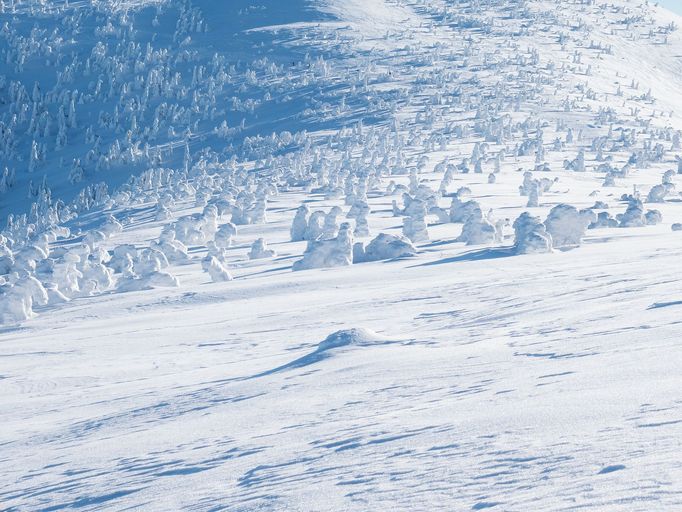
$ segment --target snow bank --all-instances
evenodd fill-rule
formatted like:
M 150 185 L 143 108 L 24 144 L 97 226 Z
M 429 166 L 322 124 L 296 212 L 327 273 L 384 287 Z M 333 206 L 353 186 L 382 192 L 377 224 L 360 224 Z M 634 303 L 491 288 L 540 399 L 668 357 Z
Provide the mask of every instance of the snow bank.
M 123 277 L 119 279 L 116 287 L 116 291 L 121 293 L 148 290 L 160 287 L 179 287 L 180 284 L 177 278 L 166 272 L 154 272 L 145 276 L 137 277 Z

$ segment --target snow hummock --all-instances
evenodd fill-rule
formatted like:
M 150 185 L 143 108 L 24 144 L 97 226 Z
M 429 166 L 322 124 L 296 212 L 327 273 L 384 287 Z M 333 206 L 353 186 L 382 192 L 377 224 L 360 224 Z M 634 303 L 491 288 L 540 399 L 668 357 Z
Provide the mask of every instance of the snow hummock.
M 361 242 L 356 243 L 354 247 L 353 258 L 354 263 L 378 261 L 413 256 L 417 255 L 417 250 L 409 239 L 403 236 L 381 233 L 370 242 L 365 248 Z
M 325 352 L 336 349 L 348 347 L 369 347 L 393 342 L 381 336 L 375 332 L 365 328 L 352 328 L 337 331 L 331 334 L 318 344 L 317 352 Z

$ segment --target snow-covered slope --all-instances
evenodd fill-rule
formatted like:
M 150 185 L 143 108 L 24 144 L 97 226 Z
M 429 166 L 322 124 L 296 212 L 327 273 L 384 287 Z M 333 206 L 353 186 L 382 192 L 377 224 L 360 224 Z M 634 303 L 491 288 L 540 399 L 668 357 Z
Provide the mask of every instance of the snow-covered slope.
M 75 2 L 0 0 L 0 173 L 0 215 L 7 226 L 0 236 L 0 510 L 505 510 L 679 510 L 682 506 L 682 351 L 680 345 L 682 199 L 676 188 L 682 168 L 682 39 L 679 16 L 637 0 L 555 2 L 540 0 L 320 0 Z

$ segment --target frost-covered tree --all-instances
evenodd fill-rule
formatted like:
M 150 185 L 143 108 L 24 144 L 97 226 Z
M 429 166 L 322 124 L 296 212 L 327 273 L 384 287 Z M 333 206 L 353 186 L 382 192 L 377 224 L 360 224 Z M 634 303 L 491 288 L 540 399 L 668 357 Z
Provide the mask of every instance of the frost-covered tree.
M 512 226 L 515 232 L 514 250 L 518 254 L 527 254 L 551 252 L 553 244 L 551 235 L 547 233 L 545 225 L 542 223 L 539 217 L 533 216 L 527 212 L 524 212 L 515 220 Z
M 267 244 L 263 238 L 259 238 L 254 241 L 248 254 L 250 260 L 259 259 L 271 258 L 277 255 L 274 250 L 268 248 Z
M 308 246 L 301 260 L 296 261 L 293 266 L 294 271 L 306 270 L 310 269 L 334 267 L 351 265 L 353 261 L 353 240 L 350 223 L 342 223 L 336 238 L 327 240 L 314 240 L 308 242 Z
M 225 266 L 215 257 L 210 255 L 202 260 L 202 267 L 204 271 L 208 273 L 213 283 L 232 281 L 233 278 Z
M 561 204 L 556 206 L 550 211 L 548 216 L 544 223 L 547 232 L 551 237 L 553 248 L 572 247 L 579 246 L 585 234 L 587 227 L 596 220 L 594 213 L 590 210 L 579 211 L 574 206 L 566 204 Z

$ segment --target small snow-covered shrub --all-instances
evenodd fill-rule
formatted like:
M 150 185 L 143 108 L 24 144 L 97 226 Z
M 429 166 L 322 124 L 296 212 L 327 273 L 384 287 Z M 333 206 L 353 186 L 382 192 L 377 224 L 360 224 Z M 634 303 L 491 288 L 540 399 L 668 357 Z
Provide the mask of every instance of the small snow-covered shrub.
M 142 276 L 156 272 L 158 272 L 168 267 L 170 263 L 162 252 L 149 248 L 143 250 L 139 253 L 137 258 L 134 262 L 133 270 L 137 275 Z
M 619 227 L 641 227 L 646 225 L 646 221 L 642 201 L 636 198 L 631 198 L 626 211 L 622 214 L 617 215 L 617 219 L 619 222 Z
M 47 293 L 49 305 L 55 305 L 62 304 L 70 301 L 70 299 L 59 290 L 58 286 L 54 283 L 45 283 L 44 286 Z
M 79 268 L 82 262 L 81 257 L 73 250 L 68 251 L 59 261 L 55 263 L 52 274 L 52 278 L 57 286 L 61 293 L 70 298 L 79 296 L 80 292 L 80 286 L 83 275 Z
M 538 202 L 538 198 L 551 189 L 554 184 L 559 180 L 557 179 L 551 179 L 544 177 L 539 179 L 535 179 L 532 172 L 526 171 L 524 174 L 524 179 L 522 184 L 519 188 L 519 192 L 521 196 L 527 196 L 532 197 L 528 202 L 536 203 Z
M 115 235 L 120 233 L 123 231 L 123 227 L 121 223 L 116 220 L 112 215 L 109 215 L 105 223 L 100 227 L 99 231 L 103 233 L 106 238 L 110 238 Z
M 259 224 L 267 222 L 266 214 L 267 206 L 267 197 L 261 197 L 253 200 L 249 201 L 250 198 L 238 198 L 237 204 L 232 209 L 232 222 L 237 225 L 242 225 Z
M 92 257 L 85 260 L 81 265 L 82 279 L 83 282 L 95 283 L 95 287 L 90 294 L 107 290 L 114 284 L 113 271 L 95 258 Z
M 661 203 L 665 202 L 665 198 L 673 192 L 674 192 L 674 185 L 670 183 L 663 184 L 659 184 L 652 187 L 647 197 L 647 203 Z
M 209 255 L 202 260 L 202 267 L 204 271 L 208 273 L 214 283 L 231 281 L 233 278 L 225 266 L 216 258 L 213 256 Z
M 112 252 L 112 256 L 108 264 L 109 267 L 113 269 L 117 273 L 121 273 L 130 266 L 132 269 L 132 264 L 137 257 L 139 251 L 132 244 L 125 244 L 116 247 Z
M 445 224 L 450 222 L 450 218 L 449 211 L 445 209 L 438 206 L 433 206 L 429 209 L 428 214 L 436 217 L 439 224 Z
M 605 175 L 604 180 L 602 184 L 603 187 L 614 187 L 616 186 L 614 173 L 610 172 Z
M 152 241 L 150 245 L 150 248 L 161 253 L 165 256 L 169 263 L 184 263 L 189 259 L 188 250 L 185 245 L 174 238 L 174 232 L 166 232 L 168 233 L 163 233 L 158 242 Z
M 221 225 L 216 232 L 215 237 L 215 245 L 220 248 L 224 249 L 228 249 L 232 244 L 232 239 L 237 235 L 238 231 L 237 226 L 229 221 L 228 223 Z
M 276 252 L 274 250 L 268 249 L 266 242 L 263 238 L 258 238 L 252 245 L 248 255 L 251 260 L 257 259 L 261 259 L 270 258 L 276 256 Z
M 47 259 L 47 251 L 37 245 L 29 244 L 20 249 L 14 256 L 14 271 L 27 270 L 31 271 L 35 270 L 37 263 Z
M 519 186 L 519 192 L 521 196 L 529 196 L 533 188 L 537 184 L 533 177 L 533 173 L 527 170 L 524 174 L 524 179 L 522 185 Z
M 218 215 L 217 208 L 213 205 L 208 205 L 201 214 L 186 215 L 177 219 L 177 221 L 167 226 L 164 230 L 174 231 L 175 235 L 175 239 L 186 245 L 204 245 L 209 241 L 214 239 L 218 229 L 217 223 Z
M 658 210 L 648 210 L 645 215 L 645 221 L 646 225 L 656 225 L 660 224 L 663 220 L 662 213 Z
M 605 228 L 613 228 L 619 226 L 619 222 L 611 216 L 609 212 L 599 212 L 595 221 L 590 224 L 588 228 L 590 229 Z
M 83 239 L 83 243 L 85 244 L 92 250 L 106 240 L 107 236 L 101 231 L 97 230 L 92 230 L 87 232 Z
M 537 181 L 533 181 L 530 186 L 530 192 L 528 195 L 527 208 L 534 208 L 539 206 L 539 195 L 540 197 L 539 189 L 539 185 Z
M 154 272 L 145 276 L 137 277 L 133 276 L 123 277 L 119 279 L 116 287 L 116 291 L 121 293 L 154 289 L 158 287 L 179 287 L 179 282 L 177 278 L 166 272 Z

